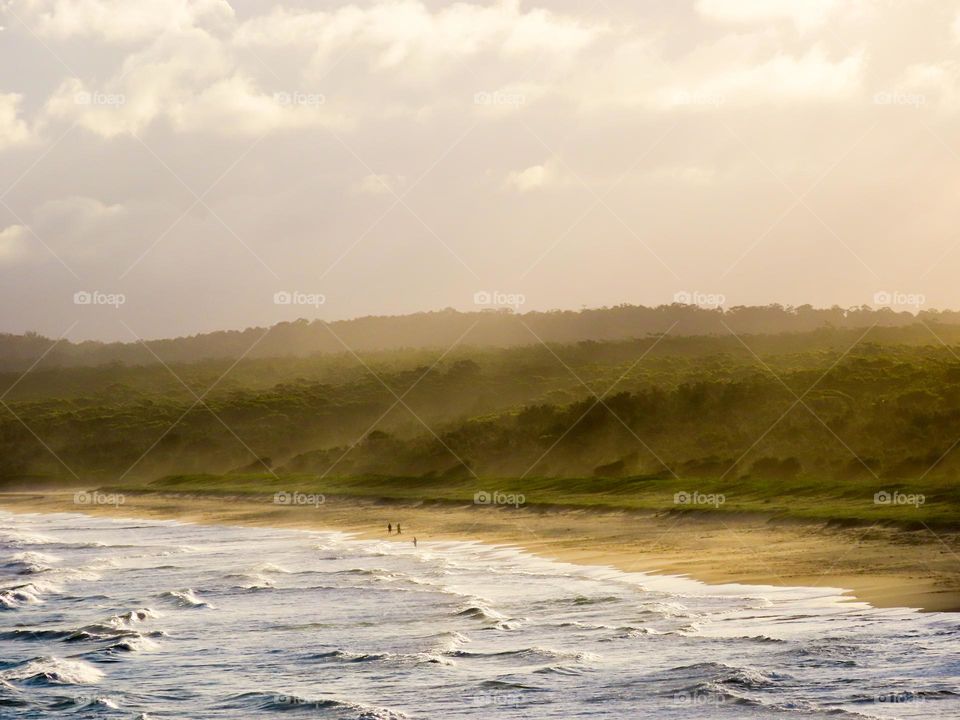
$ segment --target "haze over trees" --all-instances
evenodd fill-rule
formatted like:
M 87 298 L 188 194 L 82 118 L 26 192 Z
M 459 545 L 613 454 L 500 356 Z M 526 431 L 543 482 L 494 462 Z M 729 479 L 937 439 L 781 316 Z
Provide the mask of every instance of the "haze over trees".
M 672 335 L 708 335 L 792 333 L 812 331 L 819 328 L 898 327 L 919 326 L 918 337 L 929 340 L 929 333 L 922 333 L 922 326 L 960 326 L 960 311 L 925 310 L 917 314 L 868 307 L 844 308 L 785 307 L 777 304 L 760 307 L 740 306 L 724 310 L 676 303 L 654 307 L 623 305 L 609 308 L 515 314 L 507 309 L 462 313 L 451 309 L 400 316 L 375 316 L 332 322 L 297 320 L 272 326 L 223 331 L 173 339 L 151 340 L 149 351 L 137 342 L 119 343 L 61 341 L 50 351 L 51 339 L 32 334 L 20 335 L 0 334 L 0 369 L 25 369 L 47 350 L 46 366 L 93 366 L 106 363 L 149 364 L 156 362 L 153 352 L 166 363 L 217 359 L 282 357 L 345 352 L 348 348 L 358 352 L 411 348 L 446 348 L 463 338 L 464 343 L 479 347 L 515 347 L 539 342 L 568 343 L 586 340 L 605 341 L 630 339 L 668 331 Z
M 49 483 L 144 481 L 181 473 L 305 473 L 318 476 L 419 478 L 436 484 L 473 477 L 624 478 L 663 475 L 728 483 L 761 481 L 792 488 L 823 479 L 839 485 L 869 480 L 929 487 L 956 494 L 956 445 L 960 435 L 960 328 L 953 313 L 927 313 L 920 318 L 879 311 L 836 312 L 778 308 L 745 308 L 723 313 L 674 306 L 523 315 L 441 312 L 394 319 L 374 318 L 342 323 L 335 333 L 372 346 L 400 346 L 403 336 L 415 338 L 399 349 L 350 351 L 320 342 L 322 325 L 303 322 L 276 326 L 259 345 L 275 356 L 241 356 L 236 340 L 252 331 L 148 343 L 165 364 L 140 345 L 61 344 L 28 373 L 10 369 L 0 374 L 6 409 L 0 417 L 0 481 L 7 486 L 38 486 Z M 38 337 L 7 338 L 2 343 L 8 368 L 51 347 Z M 470 332 L 458 343 L 429 342 L 428 326 L 445 338 L 468 321 L 485 328 L 480 341 Z M 575 338 L 586 314 L 591 328 L 615 339 Z

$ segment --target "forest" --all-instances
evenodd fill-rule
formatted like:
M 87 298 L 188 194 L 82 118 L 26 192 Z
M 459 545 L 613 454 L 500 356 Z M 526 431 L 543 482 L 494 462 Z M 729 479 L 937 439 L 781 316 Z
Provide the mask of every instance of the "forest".
M 610 479 L 666 478 L 677 487 L 709 487 L 729 492 L 748 487 L 776 492 L 872 493 L 888 487 L 919 490 L 955 508 L 960 434 L 960 327 L 916 321 L 907 326 L 825 327 L 799 332 L 685 335 L 652 332 L 633 339 L 530 343 L 508 347 L 476 344 L 468 337 L 456 345 L 383 350 L 172 362 L 59 366 L 47 356 L 28 372 L 0 372 L 4 408 L 0 408 L 0 483 L 7 487 L 37 487 L 66 483 L 133 484 L 195 474 L 230 477 L 385 478 L 426 488 L 462 483 L 465 490 L 485 479 L 591 481 L 598 490 Z
M 912 328 L 924 343 L 930 340 L 924 327 L 960 328 L 960 311 L 923 310 L 916 314 L 887 307 L 817 308 L 807 305 L 795 307 L 778 305 L 707 308 L 689 304 L 676 303 L 652 307 L 630 305 L 573 311 L 527 312 L 521 314 L 508 309 L 489 309 L 467 313 L 451 309 L 400 316 L 375 316 L 330 322 L 298 320 L 270 326 L 223 331 L 170 339 L 150 339 L 149 350 L 131 336 L 126 342 L 60 341 L 51 349 L 52 340 L 32 332 L 22 335 L 0 334 L 0 370 L 26 370 L 43 352 L 48 366 L 96 366 L 111 363 L 137 365 L 157 362 L 182 363 L 218 359 L 289 357 L 309 357 L 320 353 L 365 352 L 411 348 L 446 348 L 468 335 L 469 344 L 480 347 L 517 347 L 540 341 L 551 343 L 629 340 L 667 331 L 673 336 L 798 333 L 824 328 L 849 329 L 873 327 Z

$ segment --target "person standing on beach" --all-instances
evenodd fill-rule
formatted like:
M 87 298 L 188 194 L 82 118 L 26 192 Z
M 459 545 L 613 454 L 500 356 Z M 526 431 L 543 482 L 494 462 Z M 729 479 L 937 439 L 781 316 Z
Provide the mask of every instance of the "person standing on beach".
M 401 526 L 399 522 L 397 524 L 397 534 L 401 534 Z
M 417 547 L 417 539 L 415 536 L 413 539 L 413 543 L 415 548 Z
M 392 523 L 388 523 L 388 534 L 392 534 Z

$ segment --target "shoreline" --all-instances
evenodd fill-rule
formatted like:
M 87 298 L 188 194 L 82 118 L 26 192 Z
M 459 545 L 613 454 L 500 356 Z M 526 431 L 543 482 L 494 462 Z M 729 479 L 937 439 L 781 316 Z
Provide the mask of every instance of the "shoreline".
M 136 517 L 200 523 L 347 531 L 362 538 L 405 542 L 439 540 L 479 541 L 490 544 L 516 546 L 539 556 L 584 565 L 610 566 L 628 572 L 688 577 L 705 583 L 842 588 L 845 596 L 881 608 L 906 607 L 926 611 L 960 611 L 960 534 L 883 527 L 839 528 L 822 523 L 774 520 L 758 515 L 696 515 L 688 513 L 652 513 L 590 509 L 538 510 L 534 508 L 491 507 L 466 504 L 442 507 L 416 502 L 401 502 L 329 495 L 323 504 L 302 506 L 274 505 L 272 496 L 221 496 L 185 493 L 126 493 L 121 505 L 75 504 L 73 489 L 47 492 L 0 492 L 0 508 L 17 513 L 48 513 L 69 512 L 108 517 Z M 387 534 L 387 524 L 401 522 L 403 535 Z

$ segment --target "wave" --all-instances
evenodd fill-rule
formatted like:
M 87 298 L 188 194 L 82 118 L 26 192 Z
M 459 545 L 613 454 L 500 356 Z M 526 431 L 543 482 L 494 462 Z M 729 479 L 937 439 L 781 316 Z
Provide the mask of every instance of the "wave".
M 432 652 L 408 653 L 370 653 L 354 652 L 338 649 L 334 650 L 306 655 L 306 660 L 319 660 L 323 661 L 332 660 L 348 663 L 384 662 L 397 665 L 438 664 L 451 666 L 456 664 L 446 653 Z
M 572 599 L 572 604 L 578 606 L 587 606 L 596 604 L 600 604 L 621 602 L 622 598 L 615 596 L 602 596 L 596 597 L 578 596 Z
M 98 652 L 110 655 L 118 653 L 139 653 L 157 649 L 158 644 L 143 634 L 136 633 L 125 637 L 107 646 Z
M 108 624 L 121 627 L 128 627 L 139 624 L 151 619 L 158 619 L 159 613 L 151 608 L 140 608 L 140 609 L 128 611 L 128 612 L 116 615 L 108 619 Z
M 297 709 L 320 710 L 335 713 L 335 716 L 355 718 L 357 720 L 405 720 L 408 716 L 401 712 L 386 708 L 368 705 L 356 702 L 332 699 L 311 699 L 295 694 L 273 693 L 251 691 L 229 697 L 219 705 L 221 709 L 255 711 L 285 711 Z
M 449 653 L 453 651 L 461 645 L 472 641 L 469 637 L 456 631 L 445 631 L 438 634 L 435 638 L 434 651 L 444 653 Z
M 111 710 L 119 710 L 121 709 L 117 702 L 107 696 L 82 696 L 74 698 L 68 698 L 52 705 L 50 709 L 61 710 L 69 710 L 73 709 L 94 711 L 106 709 Z
M 485 680 L 480 683 L 480 687 L 488 689 L 507 690 L 527 690 L 542 691 L 542 688 L 521 683 L 499 680 Z
M 34 583 L 26 583 L 26 584 L 4 588 L 0 589 L 0 610 L 12 610 L 25 605 L 34 605 L 43 603 L 41 587 Z
M 488 652 L 474 652 L 462 650 L 457 650 L 447 653 L 455 657 L 473 659 L 480 659 L 502 657 L 511 657 L 541 661 L 546 660 L 572 660 L 579 663 L 598 661 L 600 657 L 593 653 L 581 651 L 569 651 L 538 647 L 534 646 L 527 648 Z
M 676 602 L 668 602 L 657 601 L 641 604 L 640 612 L 643 614 L 650 614 L 662 617 L 677 618 L 682 618 L 686 619 L 700 617 L 697 613 L 692 612 L 688 607 Z
M 256 590 L 273 589 L 276 583 L 273 579 L 259 573 L 241 573 L 226 575 L 225 578 L 242 581 L 243 583 L 234 587 L 244 590 Z
M 746 666 L 732 666 L 718 662 L 703 662 L 674 667 L 669 671 L 688 676 L 707 676 L 714 681 L 756 689 L 773 685 L 784 680 L 792 679 L 789 675 L 773 672 L 765 672 Z
M 457 616 L 478 619 L 490 622 L 500 622 L 508 619 L 505 616 L 494 610 L 482 604 L 474 604 L 458 610 L 455 614 Z
M 0 640 L 29 641 L 58 641 L 66 643 L 107 643 L 103 646 L 83 655 L 86 656 L 99 654 L 114 655 L 118 653 L 132 653 L 155 649 L 157 645 L 151 638 L 163 637 L 165 633 L 161 630 L 144 632 L 131 627 L 157 615 L 149 609 L 141 609 L 114 616 L 104 622 L 91 624 L 72 629 L 42 629 L 34 630 L 21 628 L 0 632 Z
M 15 546 L 45 545 L 56 544 L 58 540 L 49 536 L 37 533 L 22 530 L 2 529 L 0 532 L 0 542 L 5 542 Z
M 198 598 L 192 589 L 188 588 L 184 590 L 173 590 L 162 593 L 160 597 L 172 600 L 178 605 L 182 607 L 188 607 L 216 609 L 215 606 L 204 600 Z
M 534 671 L 535 674 L 553 674 L 567 676 L 575 676 L 583 674 L 583 670 L 580 668 L 563 665 L 552 665 L 546 667 L 540 668 Z
M 68 684 L 72 685 L 95 684 L 104 676 L 103 672 L 85 661 L 74 659 L 66 659 L 53 656 L 44 656 L 30 659 L 2 672 L 2 679 L 22 682 L 27 684 L 56 685 Z
M 13 555 L 9 561 L 4 563 L 1 567 L 5 570 L 14 574 L 22 575 L 43 573 L 54 569 L 54 564 L 60 559 L 52 555 L 39 552 L 27 551 Z
M 379 580 L 390 581 L 400 579 L 408 579 L 410 576 L 405 573 L 397 571 L 392 571 L 382 568 L 351 568 L 351 569 L 335 571 L 329 574 L 336 575 L 351 575 L 369 577 Z
M 318 660 L 335 659 L 354 663 L 367 662 L 384 660 L 392 656 L 388 653 L 372 653 L 352 652 L 339 649 L 335 650 L 317 653 L 313 653 L 306 656 L 307 660 Z

